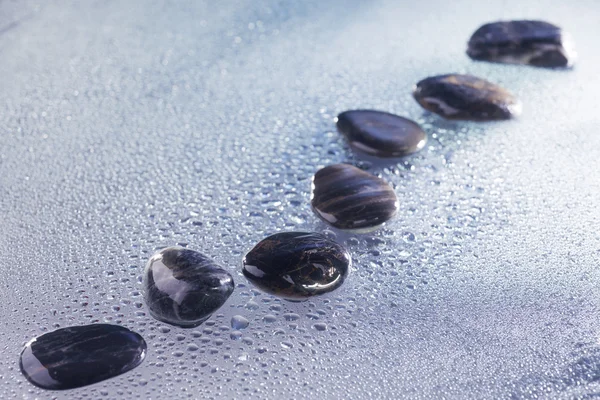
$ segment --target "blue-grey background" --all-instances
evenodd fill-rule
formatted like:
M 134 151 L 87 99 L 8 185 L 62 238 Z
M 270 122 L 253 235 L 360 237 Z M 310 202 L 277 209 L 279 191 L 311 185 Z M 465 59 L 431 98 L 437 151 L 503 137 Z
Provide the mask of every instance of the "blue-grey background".
M 300 1 L 61 1 L 1 0 L 0 9 L 0 398 L 269 398 L 394 399 L 591 398 L 600 395 L 600 210 L 600 164 L 599 69 L 600 5 L 596 0 L 560 1 Z M 18 355 L 27 340 L 55 328 L 95 322 L 119 323 L 141 333 L 149 343 L 148 357 L 140 367 L 115 379 L 68 392 L 45 392 L 29 384 L 19 372 Z M 264 236 L 282 230 L 324 231 L 349 247 L 354 257 L 353 271 L 342 289 L 301 304 L 282 301 L 254 290 L 240 273 L 242 255 Z M 181 244 L 208 254 L 233 273 L 238 287 L 227 303 L 208 322 L 190 331 L 152 321 L 142 302 L 140 281 L 145 261 L 158 247 Z M 393 183 L 400 200 L 399 218 L 374 233 L 362 235 L 336 233 L 317 220 L 309 208 L 310 177 L 320 166 L 343 161 L 355 162 Z M 514 18 L 536 18 L 554 22 L 572 33 L 580 57 L 571 72 L 472 62 L 464 53 L 469 35 L 484 22 Z M 523 100 L 524 112 L 518 120 L 498 123 L 445 122 L 422 111 L 409 94 L 414 83 L 426 76 L 450 72 L 473 73 L 505 86 Z M 429 132 L 429 145 L 419 154 L 384 164 L 354 156 L 332 122 L 338 112 L 354 108 L 376 108 L 416 119 Z M 230 319 L 238 314 L 251 321 L 238 340 L 231 339 Z

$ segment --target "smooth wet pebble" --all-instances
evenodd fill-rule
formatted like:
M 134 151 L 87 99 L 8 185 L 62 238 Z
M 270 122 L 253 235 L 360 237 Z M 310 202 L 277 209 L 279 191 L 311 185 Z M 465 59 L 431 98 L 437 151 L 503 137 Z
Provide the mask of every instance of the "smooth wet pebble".
M 207 257 L 196 251 L 175 247 L 170 247 L 162 250 L 151 257 L 147 264 L 144 274 L 144 298 L 153 317 L 163 322 L 182 327 L 196 327 L 211 316 L 213 312 L 222 306 L 234 290 L 234 281 L 230 274 Z
M 485 121 L 486 120 L 502 120 L 509 119 L 520 114 L 521 104 L 514 96 L 505 89 L 484 79 L 469 75 L 449 74 L 426 78 L 417 83 L 413 91 L 414 98 L 423 108 L 449 119 Z
M 503 63 L 530 65 L 540 67 L 568 67 L 573 65 L 576 55 L 570 36 L 563 31 L 560 27 L 544 21 L 530 20 L 515 20 L 511 21 L 501 21 L 484 24 L 474 32 L 468 43 L 467 53 L 472 59 Z
M 243 273 L 245 277 L 258 287 L 264 291 L 289 300 L 304 300 L 309 297 L 326 293 L 336 289 L 343 283 L 348 273 L 351 263 L 351 256 L 344 247 L 320 234 L 316 233 L 296 232 L 285 232 L 272 235 L 259 242 L 243 259 Z
M 338 130 L 345 136 L 352 147 L 365 153 L 379 157 L 398 157 L 410 154 L 420 150 L 424 147 L 427 141 L 427 135 L 417 123 L 406 118 L 386 112 L 371 110 L 351 110 L 339 114 L 337 120 Z
M 337 164 L 322 168 L 313 176 L 311 203 L 313 211 L 324 221 L 336 228 L 340 229 L 358 231 L 368 231 L 378 227 L 395 216 L 398 209 L 398 200 L 396 194 L 389 184 L 382 179 L 353 166 L 346 164 Z
M 29 381 L 35 385 L 45 389 L 57 390 L 77 388 L 99 382 L 124 373 L 138 366 L 145 358 L 147 346 L 143 338 L 138 334 L 120 326 L 107 324 L 94 324 L 59 329 L 42 335 L 32 340 L 27 344 L 22 352 L 20 360 L 20 367 L 22 372 Z

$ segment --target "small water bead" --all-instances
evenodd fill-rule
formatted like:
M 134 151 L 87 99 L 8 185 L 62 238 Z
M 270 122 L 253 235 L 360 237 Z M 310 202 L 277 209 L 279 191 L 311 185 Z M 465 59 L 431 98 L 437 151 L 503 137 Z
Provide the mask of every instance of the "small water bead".
M 323 323 L 315 323 L 313 326 L 314 329 L 318 331 L 326 331 L 327 329 L 327 324 Z
M 259 308 L 259 304 L 254 301 L 255 300 L 251 300 L 247 302 L 245 306 L 248 310 L 256 310 Z
M 42 335 L 30 341 L 21 353 L 20 364 L 21 371 L 30 382 L 41 388 L 55 390 L 70 389 L 85 386 L 111 378 L 126 372 L 138 366 L 145 358 L 147 346 L 143 338 L 138 334 L 120 326 L 105 324 L 93 324 L 59 329 Z
M 301 232 L 286 232 L 269 236 L 257 244 L 245 257 L 243 261 L 243 275 L 261 289 L 268 293 L 290 300 L 304 300 L 311 296 L 327 293 L 337 288 L 343 283 L 351 264 L 351 257 L 344 247 L 320 234 Z
M 337 120 L 337 126 L 339 130 L 347 139 L 352 147 L 368 154 L 380 157 L 398 157 L 410 154 L 420 150 L 424 147 L 427 141 L 427 135 L 420 126 L 413 121 L 390 113 L 372 110 L 351 110 L 339 114 Z
M 193 352 L 199 350 L 199 347 L 195 344 L 192 343 L 187 346 L 187 351 Z
M 244 317 L 240 315 L 237 315 L 232 317 L 231 322 L 231 327 L 236 330 L 244 329 L 249 326 L 250 323 L 249 320 Z
M 170 247 L 162 250 L 151 257 L 144 272 L 144 298 L 153 317 L 163 322 L 182 327 L 196 327 L 211 316 L 213 312 L 222 306 L 234 290 L 233 278 L 229 273 L 202 254 L 192 250 L 175 247 Z
M 360 169 L 348 164 L 336 164 L 320 169 L 313 177 L 312 185 L 311 206 L 318 217 L 336 228 L 362 232 L 372 230 L 378 227 L 395 216 L 399 206 L 397 197 L 394 191 L 387 182 Z
M 571 39 L 560 27 L 544 21 L 530 20 L 515 20 L 486 23 L 474 32 L 468 43 L 467 53 L 472 59 L 502 63 L 521 64 L 543 67 L 568 67 L 573 65 L 576 56 Z
M 277 318 L 273 315 L 272 314 L 268 314 L 264 316 L 263 319 L 265 322 L 270 323 L 276 322 Z
M 295 313 L 285 313 L 283 316 L 286 321 L 294 321 L 299 319 L 300 317 L 300 315 Z
M 515 97 L 502 87 L 480 78 L 469 75 L 447 74 L 427 78 L 418 82 L 413 91 L 414 98 L 422 107 L 447 119 L 484 121 L 489 120 L 502 120 L 509 119 L 519 114 L 521 110 L 521 104 Z

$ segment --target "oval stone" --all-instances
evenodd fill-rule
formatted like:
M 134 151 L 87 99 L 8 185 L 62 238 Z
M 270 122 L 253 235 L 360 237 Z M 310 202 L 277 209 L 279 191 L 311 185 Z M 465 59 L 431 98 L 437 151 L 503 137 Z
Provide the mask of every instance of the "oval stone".
M 99 382 L 121 374 L 130 370 L 141 364 L 146 354 L 147 345 L 143 338 L 138 334 L 120 326 L 105 324 L 88 325 L 64 328 L 44 334 L 30 341 L 25 347 L 21 354 L 20 361 L 20 368 L 25 377 L 36 386 L 46 389 L 57 390 L 77 388 Z
M 144 297 L 152 316 L 157 319 L 166 323 L 182 327 L 196 327 L 210 317 L 212 313 L 222 306 L 234 290 L 234 281 L 230 274 L 207 257 L 196 251 L 177 247 L 169 247 L 158 252 L 149 259 L 144 274 Z
M 348 164 L 337 164 L 322 168 L 313 176 L 312 185 L 311 205 L 314 211 L 322 220 L 339 229 L 365 231 L 371 230 L 381 225 L 392 218 L 396 214 L 398 207 L 398 200 L 394 191 L 387 182 L 360 169 Z
M 449 119 L 484 121 L 489 120 L 502 120 L 509 119 L 519 114 L 521 110 L 521 104 L 513 95 L 503 88 L 486 80 L 470 75 L 449 74 L 430 77 L 419 81 L 413 91 L 413 96 L 420 105 L 427 110 Z
M 318 233 L 294 232 L 287 232 L 271 235 L 260 242 L 243 258 L 243 273 L 246 278 L 265 292 L 293 301 L 304 300 L 309 297 L 326 293 L 338 288 L 344 282 L 351 264 L 351 257 L 345 248 L 339 244 Z
M 560 27 L 544 21 L 530 20 L 516 20 L 512 21 L 502 21 L 485 24 L 476 30 L 469 40 L 467 53 L 472 59 L 503 63 L 518 64 L 523 64 L 541 67 L 569 67 L 574 63 L 576 56 L 570 37 Z
M 420 150 L 426 145 L 427 135 L 419 125 L 413 121 L 390 113 L 373 110 L 349 110 L 338 115 L 337 124 L 338 129 L 347 139 L 352 147 L 368 154 L 380 157 L 397 157 L 407 155 Z

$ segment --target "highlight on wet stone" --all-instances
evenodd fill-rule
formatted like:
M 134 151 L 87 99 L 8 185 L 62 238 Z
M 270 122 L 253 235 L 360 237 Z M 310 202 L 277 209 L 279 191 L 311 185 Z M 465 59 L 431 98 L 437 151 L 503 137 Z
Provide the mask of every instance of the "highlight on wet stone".
M 144 340 L 140 335 L 121 326 L 106 324 L 93 324 L 88 325 L 63 328 L 42 335 L 28 342 L 21 354 L 20 361 L 20 368 L 25 377 L 33 384 L 44 389 L 59 390 L 76 388 L 99 382 L 117 376 L 139 366 L 145 357 L 147 346 Z
M 320 169 L 313 177 L 312 182 L 311 205 L 313 210 L 317 216 L 327 223 L 339 229 L 363 232 L 372 230 L 380 226 L 395 216 L 399 206 L 397 197 L 391 186 L 384 180 L 349 164 L 335 164 Z
M 399 157 L 419 151 L 424 147 L 427 141 L 427 135 L 419 125 L 413 121 L 400 116 L 385 112 L 373 110 L 350 110 L 337 115 L 337 128 L 345 136 L 352 147 L 365 153 L 379 157 Z
M 467 53 L 471 59 L 503 63 L 530 65 L 540 67 L 568 67 L 573 65 L 576 55 L 571 38 L 560 27 L 544 21 L 532 20 L 514 20 L 512 21 L 501 21 L 484 24 L 474 32 L 468 43 Z
M 520 101 L 505 89 L 484 79 L 469 75 L 447 74 L 425 78 L 417 83 L 413 91 L 414 98 L 422 107 L 447 119 L 484 121 L 509 119 L 520 114 L 522 107 Z
M 234 282 L 232 276 L 225 270 L 210 259 L 197 251 L 176 247 L 169 247 L 158 252 L 150 258 L 144 272 L 144 298 L 152 316 L 158 320 L 181 327 L 196 327 L 211 316 L 213 312 L 222 306 L 234 290 Z
M 263 291 L 291 301 L 301 301 L 313 296 L 324 294 L 333 291 L 342 285 L 348 273 L 351 263 L 351 256 L 343 246 L 318 233 L 296 232 L 285 232 L 272 235 L 259 242 L 243 259 L 243 273 L 246 278 Z

